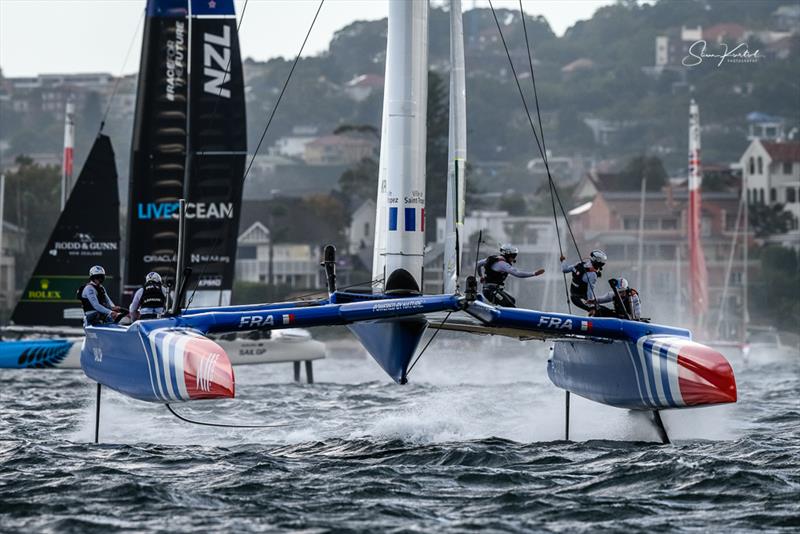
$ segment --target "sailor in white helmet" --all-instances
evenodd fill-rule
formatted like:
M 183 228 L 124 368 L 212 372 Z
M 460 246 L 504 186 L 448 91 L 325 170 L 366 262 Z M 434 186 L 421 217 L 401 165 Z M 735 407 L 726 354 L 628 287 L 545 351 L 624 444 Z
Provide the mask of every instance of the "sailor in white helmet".
M 638 293 L 635 288 L 630 287 L 628 281 L 624 278 L 613 278 L 608 281 L 612 289 L 604 295 L 600 295 L 594 300 L 589 301 L 590 304 L 596 304 L 613 303 L 614 309 L 612 310 L 603 306 L 597 306 L 595 316 L 606 317 L 612 317 L 641 321 L 641 301 Z
M 167 289 L 163 286 L 161 276 L 155 272 L 151 272 L 146 275 L 144 286 L 138 289 L 133 298 L 130 308 L 130 315 L 132 321 L 141 319 L 145 320 L 159 318 L 164 314 L 167 294 Z
M 533 272 L 522 271 L 513 266 L 516 260 L 519 251 L 517 247 L 507 244 L 502 244 L 498 255 L 493 255 L 479 261 L 477 265 L 478 271 L 481 277 L 483 295 L 490 303 L 505 307 L 516 307 L 515 298 L 504 290 L 505 279 L 510 275 L 517 278 L 528 278 L 538 276 L 544 273 L 544 268 Z
M 89 273 L 89 282 L 79 288 L 78 293 L 78 297 L 81 302 L 84 313 L 84 325 L 96 325 L 114 321 L 120 314 L 120 309 L 115 305 L 108 295 L 103 285 L 105 278 L 105 269 L 101 266 L 97 265 L 90 268 Z
M 581 260 L 574 264 L 567 262 L 564 256 L 560 257 L 562 273 L 570 273 L 572 277 L 570 288 L 570 300 L 576 306 L 593 314 L 595 309 L 588 301 L 596 299 L 595 292 L 595 287 L 597 280 L 602 274 L 602 270 L 607 260 L 606 254 L 601 250 L 593 250 L 587 260 Z

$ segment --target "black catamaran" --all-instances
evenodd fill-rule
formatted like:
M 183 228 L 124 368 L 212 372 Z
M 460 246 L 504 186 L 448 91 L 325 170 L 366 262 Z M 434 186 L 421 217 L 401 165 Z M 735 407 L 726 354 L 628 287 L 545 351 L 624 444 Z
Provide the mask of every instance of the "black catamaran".
M 133 138 L 124 291 L 126 300 L 141 285 L 147 272 L 154 271 L 174 280 L 177 254 L 179 198 L 187 198 L 187 262 L 195 271 L 197 283 L 195 305 L 229 305 L 232 286 L 246 152 L 246 125 L 242 69 L 233 0 L 150 0 L 147 7 Z

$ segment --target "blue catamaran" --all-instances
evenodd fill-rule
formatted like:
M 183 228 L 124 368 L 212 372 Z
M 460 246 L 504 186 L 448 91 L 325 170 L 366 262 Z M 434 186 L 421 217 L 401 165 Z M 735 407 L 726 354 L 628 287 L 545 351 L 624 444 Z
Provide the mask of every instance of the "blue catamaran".
M 406 383 L 409 365 L 428 327 L 471 333 L 551 340 L 554 348 L 545 371 L 557 387 L 603 404 L 626 409 L 651 411 L 663 432 L 658 410 L 736 402 L 736 384 L 731 366 L 719 352 L 692 341 L 689 330 L 628 320 L 582 316 L 494 306 L 478 295 L 474 277 L 463 278 L 460 267 L 463 238 L 465 147 L 463 44 L 460 1 L 451 0 L 451 129 L 447 213 L 447 243 L 443 294 L 422 295 L 425 188 L 424 171 L 427 86 L 427 2 L 390 1 L 373 273 L 376 290 L 371 294 L 336 291 L 334 248 L 327 248 L 325 260 L 329 297 L 318 301 L 203 308 L 176 314 L 172 317 L 120 326 L 88 327 L 81 362 L 87 377 L 137 399 L 162 403 L 234 396 L 234 377 L 224 351 L 205 335 L 248 330 L 269 330 L 300 326 L 346 325 L 393 380 Z

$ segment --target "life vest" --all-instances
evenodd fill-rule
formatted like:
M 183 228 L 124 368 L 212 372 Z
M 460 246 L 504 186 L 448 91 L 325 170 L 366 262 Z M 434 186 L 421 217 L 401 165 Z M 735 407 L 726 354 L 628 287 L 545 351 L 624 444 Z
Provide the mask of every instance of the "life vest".
M 155 282 L 149 282 L 144 285 L 142 297 L 140 301 L 140 308 L 154 308 L 152 309 L 164 308 L 165 304 L 165 297 L 162 289 L 162 285 Z
M 86 286 L 90 285 L 90 282 L 79 287 L 77 291 L 77 297 L 81 302 L 84 313 L 87 313 L 97 311 L 92 305 L 88 299 L 83 296 L 83 291 Z M 105 305 L 107 301 L 107 295 L 105 289 L 102 284 L 98 285 L 91 284 L 97 293 L 98 302 L 102 305 Z
M 634 288 L 629 288 L 626 290 L 618 290 L 619 298 L 620 299 L 614 298 L 614 305 L 617 315 L 621 317 L 628 317 L 635 320 L 633 304 L 633 297 L 638 295 L 638 292 Z
M 582 298 L 588 298 L 587 292 L 589 288 L 588 283 L 582 277 L 588 272 L 596 272 L 596 269 L 592 266 L 587 267 L 585 261 L 580 261 L 573 265 L 571 274 L 572 278 L 570 288 L 570 294 L 578 296 Z
M 496 271 L 492 269 L 493 265 L 501 261 L 505 261 L 505 258 L 501 255 L 495 255 L 487 258 L 484 267 L 484 273 L 485 283 L 489 284 L 502 285 L 508 276 L 508 273 Z

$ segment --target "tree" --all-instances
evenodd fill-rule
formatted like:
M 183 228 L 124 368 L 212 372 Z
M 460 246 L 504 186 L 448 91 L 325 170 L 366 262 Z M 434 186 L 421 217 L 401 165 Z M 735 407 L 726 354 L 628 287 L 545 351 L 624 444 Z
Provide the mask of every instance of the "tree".
M 751 314 L 763 318 L 765 323 L 772 324 L 781 329 L 794 331 L 800 323 L 800 259 L 795 251 L 791 249 L 777 246 L 768 246 L 761 250 L 761 270 L 760 283 L 754 284 L 758 290 L 752 292 L 753 296 L 751 303 Z
M 625 167 L 619 174 L 616 188 L 622 190 L 640 190 L 642 179 L 647 178 L 647 188 L 652 191 L 658 190 L 665 185 L 668 176 L 660 158 L 653 156 L 637 156 L 628 161 Z
M 377 195 L 378 173 L 378 164 L 373 158 L 364 158 L 341 175 L 338 181 L 340 190 L 347 198 L 355 201 L 353 208 L 370 198 L 374 199 Z
M 500 210 L 506 211 L 511 215 L 518 216 L 527 214 L 527 205 L 525 200 L 522 195 L 515 193 L 511 193 L 503 196 L 500 200 L 498 206 Z
M 42 166 L 35 163 L 29 157 L 21 156 L 16 158 L 17 169 L 7 174 L 5 205 L 5 219 L 26 230 L 25 247 L 16 256 L 17 280 L 21 283 L 28 279 L 54 227 L 60 212 L 60 168 L 56 166 Z
M 753 230 L 756 237 L 764 237 L 776 234 L 782 234 L 792 229 L 794 222 L 794 218 L 791 212 L 784 210 L 784 206 L 780 204 L 766 205 L 765 203 L 749 203 L 748 210 L 749 225 Z
M 431 71 L 428 75 L 426 161 L 426 241 L 433 241 L 436 237 L 436 218 L 445 216 L 447 183 L 449 115 L 448 90 L 441 75 Z

